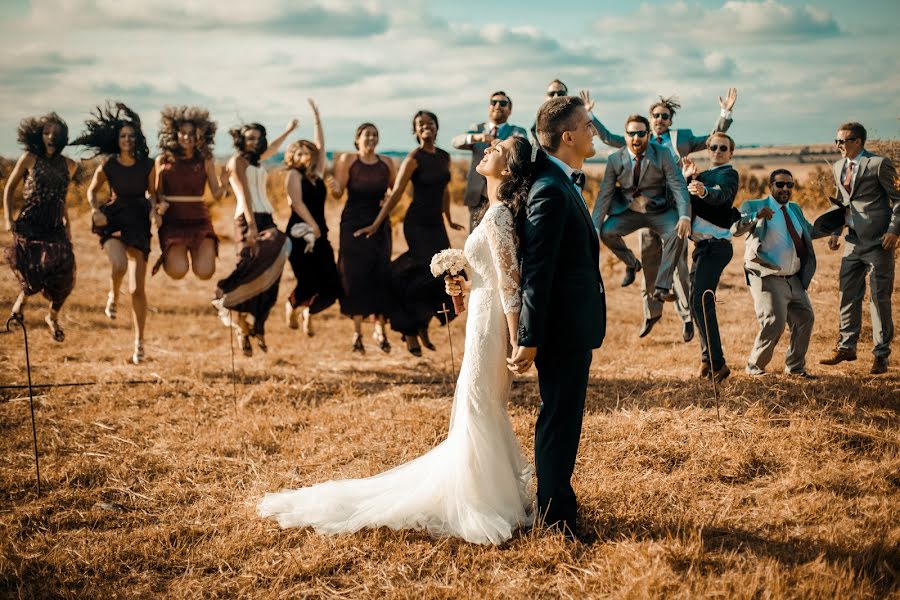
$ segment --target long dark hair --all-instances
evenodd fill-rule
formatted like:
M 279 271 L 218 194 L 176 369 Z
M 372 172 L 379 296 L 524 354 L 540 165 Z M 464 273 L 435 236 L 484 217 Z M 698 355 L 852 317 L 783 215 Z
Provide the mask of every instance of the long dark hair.
M 119 134 L 124 127 L 131 127 L 135 133 L 135 142 L 134 155 L 136 160 L 143 161 L 149 157 L 149 150 L 147 141 L 142 131 L 140 117 L 123 103 L 119 102 L 113 104 L 108 102 L 105 109 L 98 106 L 95 112 L 90 113 L 93 118 L 85 121 L 86 131 L 73 141 L 71 145 L 82 145 L 94 150 L 94 156 L 101 154 L 113 155 L 120 153 L 119 142 Z
M 241 156 L 245 158 L 251 165 L 259 166 L 260 156 L 268 149 L 267 134 L 265 127 L 258 123 L 251 123 L 230 129 L 229 132 L 232 137 L 234 146 Z M 255 151 L 251 152 L 247 151 L 245 147 L 245 134 L 253 130 L 260 131 L 260 140 Z
M 510 138 L 513 142 L 512 147 L 506 156 L 507 168 L 510 174 L 498 187 L 498 200 L 507 207 L 515 219 L 527 200 L 528 194 L 537 174 L 544 166 L 547 159 L 544 151 L 539 147 L 532 162 L 532 144 L 525 137 L 515 136 Z M 477 221 L 481 220 L 488 207 L 487 203 L 477 217 Z
M 56 154 L 61 153 L 62 149 L 68 144 L 68 127 L 65 121 L 55 111 L 38 117 L 29 117 L 22 120 L 17 128 L 17 139 L 26 151 L 39 156 L 46 156 L 46 148 L 43 141 L 43 129 L 49 125 L 58 125 L 57 135 L 54 140 Z
M 417 133 L 416 128 L 416 120 L 420 117 L 425 116 L 429 117 L 434 121 L 435 125 L 435 138 L 439 129 L 439 123 L 438 118 L 436 114 L 430 111 L 426 110 L 420 110 L 413 116 L 412 123 L 412 131 L 418 142 L 421 142 Z

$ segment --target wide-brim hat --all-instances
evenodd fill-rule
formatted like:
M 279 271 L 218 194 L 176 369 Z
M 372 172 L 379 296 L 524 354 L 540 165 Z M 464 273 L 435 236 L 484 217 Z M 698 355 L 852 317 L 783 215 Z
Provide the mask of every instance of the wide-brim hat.
M 821 231 L 837 234 L 841 232 L 846 222 L 846 207 L 840 206 L 836 206 L 816 218 L 814 224 L 814 228 Z

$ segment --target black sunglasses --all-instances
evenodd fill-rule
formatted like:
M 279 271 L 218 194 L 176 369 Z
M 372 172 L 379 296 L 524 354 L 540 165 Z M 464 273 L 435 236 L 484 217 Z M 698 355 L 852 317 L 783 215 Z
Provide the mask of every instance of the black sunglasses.
M 836 139 L 834 140 L 836 145 L 839 146 L 845 145 L 846 142 L 855 141 L 861 139 L 858 137 L 847 137 L 849 138 L 841 139 Z
M 565 90 L 558 90 L 554 91 L 548 91 L 547 93 L 547 97 L 563 97 L 567 96 L 567 91 Z
M 670 113 L 653 113 L 652 116 L 654 118 L 660 118 L 664 120 L 668 120 L 672 117 Z
M 639 131 L 627 131 L 625 132 L 627 136 L 634 137 L 643 138 L 648 135 L 649 131 L 645 130 L 641 130 Z
M 788 189 L 793 189 L 795 185 L 794 182 L 787 182 L 775 181 L 777 182 L 773 182 L 773 184 L 776 188 L 781 189 L 786 187 Z
M 714 144 L 709 146 L 709 150 L 712 152 L 717 152 L 719 151 L 726 152 L 730 150 L 730 146 L 728 145 L 720 145 Z
M 511 103 L 507 100 L 491 99 L 490 101 L 490 105 L 495 106 L 493 105 L 498 105 L 501 107 L 506 107 Z

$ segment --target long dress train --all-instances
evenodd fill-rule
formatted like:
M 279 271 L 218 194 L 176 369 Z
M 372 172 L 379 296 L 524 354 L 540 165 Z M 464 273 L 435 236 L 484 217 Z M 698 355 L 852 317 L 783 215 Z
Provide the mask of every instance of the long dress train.
M 505 312 L 519 312 L 520 302 L 513 216 L 504 205 L 492 206 L 465 244 L 465 253 L 471 268 L 472 281 L 464 356 L 455 393 L 448 438 L 427 453 L 407 463 L 369 478 L 331 481 L 301 489 L 268 494 L 257 504 L 260 516 L 275 518 L 282 527 L 311 526 L 323 534 L 351 533 L 367 527 L 386 526 L 395 529 L 425 529 L 436 535 L 460 537 L 472 543 L 498 544 L 508 540 L 516 529 L 533 521 L 532 467 L 524 459 L 506 409 L 512 378 L 505 363 L 510 348 Z

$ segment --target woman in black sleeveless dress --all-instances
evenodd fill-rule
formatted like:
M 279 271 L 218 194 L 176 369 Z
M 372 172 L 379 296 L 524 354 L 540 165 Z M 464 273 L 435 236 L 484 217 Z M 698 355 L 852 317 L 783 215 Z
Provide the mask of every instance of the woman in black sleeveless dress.
M 308 337 L 314 334 L 310 316 L 328 308 L 344 295 L 332 247 L 327 237 L 328 231 L 325 216 L 325 204 L 327 192 L 323 177 L 327 161 L 321 122 L 316 104 L 309 100 L 315 119 L 314 141 L 300 140 L 291 144 L 285 152 L 284 162 L 289 170 L 285 180 L 285 191 L 292 209 L 287 226 L 287 232 L 292 238 L 292 248 L 289 260 L 297 282 L 285 305 L 286 318 L 289 327 L 296 330 L 299 326 L 298 315 L 302 315 L 303 331 Z M 315 241 L 310 243 L 304 238 L 309 236 Z
M 132 362 L 137 365 L 145 359 L 144 336 L 147 303 L 145 291 L 145 283 L 151 236 L 151 215 L 156 216 L 155 171 L 138 115 L 120 102 L 113 107 L 98 108 L 93 119 L 86 121 L 86 130 L 73 144 L 87 146 L 97 154 L 108 155 L 95 172 L 86 194 L 92 211 L 93 230 L 99 237 L 101 246 L 108 256 L 111 268 L 110 285 L 105 311 L 108 318 L 116 319 L 121 282 L 130 270 L 129 285 L 131 296 L 135 338 Z M 97 192 L 107 182 L 110 190 L 110 200 L 102 205 L 98 203 Z
M 428 334 L 428 326 L 433 316 L 445 323 L 447 314 L 451 319 L 456 315 L 438 312 L 445 309 L 452 310 L 452 300 L 446 295 L 442 279 L 433 277 L 430 271 L 430 261 L 434 254 L 451 246 L 443 220 L 452 228 L 460 231 L 464 227 L 453 222 L 449 210 L 450 155 L 435 145 L 439 119 L 432 112 L 420 111 L 413 117 L 413 131 L 420 145 L 406 157 L 399 169 L 397 182 L 373 223 L 357 233 L 369 235 L 378 230 L 388 219 L 390 212 L 401 198 L 408 182 L 413 182 L 413 198 L 404 218 L 404 233 L 409 249 L 391 264 L 392 302 L 390 315 L 391 327 L 403 335 L 411 354 L 421 356 L 420 340 L 425 347 L 434 350 Z
M 374 339 L 382 351 L 389 352 L 391 348 L 384 327 L 390 300 L 390 261 L 392 242 L 389 224 L 385 223 L 376 231 L 367 236 L 354 235 L 360 228 L 370 224 L 377 215 L 388 189 L 393 185 L 396 173 L 393 163 L 388 157 L 374 153 L 378 140 L 378 130 L 372 123 L 364 123 L 357 128 L 354 144 L 359 151 L 354 154 L 342 154 L 336 162 L 334 176 L 329 182 L 333 197 L 340 198 L 346 188 L 349 195 L 341 217 L 339 265 L 344 291 L 341 301 L 341 312 L 353 318 L 355 334 L 352 347 L 355 352 L 364 352 L 361 327 L 364 317 L 372 317 L 375 321 Z
M 21 291 L 12 309 L 12 316 L 22 319 L 26 297 L 40 292 L 51 302 L 45 320 L 55 341 L 64 342 L 65 335 L 58 321 L 59 311 L 75 285 L 75 261 L 66 204 L 67 188 L 77 169 L 77 163 L 61 154 L 62 149 L 68 144 L 68 126 L 55 112 L 43 116 L 24 119 L 18 127 L 18 140 L 26 150 L 16 164 L 6 184 L 3 195 L 4 218 L 7 231 L 13 231 L 13 244 L 7 251 L 7 259 L 21 286 Z M 12 204 L 14 191 L 24 178 L 24 204 L 16 219 L 12 219 Z

